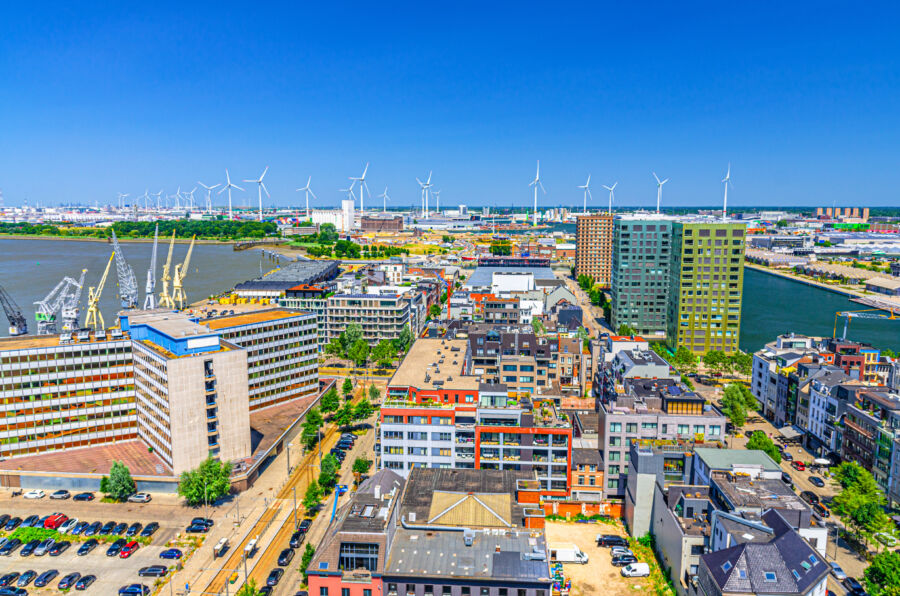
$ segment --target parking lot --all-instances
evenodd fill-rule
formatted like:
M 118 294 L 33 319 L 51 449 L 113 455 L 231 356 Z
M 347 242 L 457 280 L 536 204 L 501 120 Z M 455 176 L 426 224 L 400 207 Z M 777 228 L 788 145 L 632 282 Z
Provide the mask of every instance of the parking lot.
M 77 556 L 78 547 L 88 538 L 81 536 L 65 536 L 73 545 L 58 556 L 22 556 L 21 546 L 8 556 L 0 556 L 0 574 L 33 570 L 39 574 L 52 568 L 60 572 L 45 588 L 35 588 L 33 580 L 26 588 L 29 594 L 47 594 L 60 592 L 57 587 L 60 579 L 72 572 L 95 575 L 98 579 L 83 593 L 103 595 L 116 594 L 121 586 L 133 583 L 142 583 L 152 588 L 156 578 L 139 578 L 138 571 L 142 567 L 161 564 L 172 567 L 177 561 L 159 559 L 159 554 L 167 548 L 166 544 L 183 531 L 186 524 L 198 512 L 162 503 L 101 503 L 99 498 L 89 502 L 76 502 L 71 499 L 61 500 L 12 498 L 7 491 L 0 498 L 0 513 L 24 519 L 31 515 L 46 516 L 57 511 L 81 521 L 120 522 L 130 524 L 138 521 L 143 525 L 156 521 L 161 527 L 152 535 L 150 544 L 140 546 L 128 559 L 106 555 L 109 537 L 94 536 L 102 541 L 86 556 Z

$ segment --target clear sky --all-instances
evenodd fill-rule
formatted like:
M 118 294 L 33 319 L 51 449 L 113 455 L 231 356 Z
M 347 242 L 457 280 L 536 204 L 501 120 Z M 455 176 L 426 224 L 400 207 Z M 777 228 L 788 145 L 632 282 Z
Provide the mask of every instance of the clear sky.
M 387 186 L 395 208 L 419 203 L 416 179 L 432 171 L 444 205 L 530 205 L 536 159 L 548 194 L 539 198 L 541 205 L 581 205 L 580 186 L 591 172 L 595 206 L 606 205 L 607 195 L 599 185 L 619 181 L 616 198 L 621 207 L 653 206 L 657 195 L 651 171 L 672 179 L 664 188 L 663 203 L 670 205 L 719 205 L 727 162 L 732 162 L 731 205 L 900 205 L 896 180 L 900 147 L 900 9 L 896 2 L 775 2 L 745 3 L 545 3 L 429 2 L 344 4 L 333 2 L 254 3 L 146 2 L 135 12 L 126 3 L 49 3 L 37 13 L 28 2 L 4 3 L 0 21 L 0 186 L 7 204 L 114 201 L 117 192 L 137 193 L 223 181 L 226 166 L 234 179 L 254 178 L 268 165 L 269 204 L 301 204 L 299 188 L 311 174 L 319 205 L 338 205 L 349 176 L 358 176 L 369 160 L 369 187 L 376 196 Z M 252 200 L 249 192 L 235 195 L 238 204 Z

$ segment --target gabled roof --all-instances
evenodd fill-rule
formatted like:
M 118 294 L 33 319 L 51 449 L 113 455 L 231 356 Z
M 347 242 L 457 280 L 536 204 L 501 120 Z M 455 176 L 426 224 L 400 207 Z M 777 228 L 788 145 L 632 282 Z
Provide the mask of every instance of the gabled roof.
M 508 527 L 512 526 L 509 516 L 511 508 L 511 496 L 507 494 L 469 494 L 440 491 L 436 491 L 433 495 L 429 515 L 428 524 L 455 526 L 494 527 L 503 526 Z

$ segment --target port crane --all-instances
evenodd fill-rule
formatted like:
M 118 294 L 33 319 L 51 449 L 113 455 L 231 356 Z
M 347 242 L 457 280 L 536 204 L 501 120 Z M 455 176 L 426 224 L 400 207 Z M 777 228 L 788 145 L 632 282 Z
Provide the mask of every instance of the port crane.
M 835 323 L 832 337 L 836 337 L 837 322 L 838 318 L 845 318 L 842 336 L 839 338 L 846 341 L 849 325 L 852 318 L 864 319 L 887 320 L 896 320 L 900 317 L 892 310 L 885 313 L 879 309 L 867 309 L 855 311 L 840 311 L 835 314 Z
M 135 274 L 132 268 L 127 262 L 122 251 L 115 233 L 114 229 L 111 229 L 112 233 L 112 241 L 115 258 L 118 281 L 119 292 L 119 296 L 122 308 L 128 309 L 137 307 L 138 297 L 138 288 Z
M 116 253 L 113 252 L 108 261 L 106 267 L 99 283 L 96 287 L 90 287 L 88 297 L 88 307 L 85 322 L 85 327 L 91 327 L 95 329 L 103 329 L 105 325 L 103 317 L 98 305 L 113 261 Z
M 155 293 L 156 278 L 155 274 L 157 263 L 158 235 L 158 223 L 155 229 L 154 240 L 151 257 L 150 266 L 147 272 L 147 278 L 145 290 L 144 310 L 156 309 L 157 305 Z
M 70 277 L 64 277 L 42 300 L 34 302 L 36 307 L 35 312 L 35 319 L 37 323 L 37 335 L 43 335 L 53 334 L 57 333 L 57 315 L 73 288 L 80 284 Z
M 169 292 L 168 284 L 171 280 L 171 264 L 175 239 L 175 229 L 173 231 L 168 252 L 167 260 L 163 267 L 162 280 L 161 278 L 162 288 L 159 299 L 159 306 L 163 308 L 174 308 L 174 302 Z
M 9 322 L 9 336 L 16 336 L 27 334 L 27 322 L 21 310 L 12 297 L 6 291 L 1 285 L 0 287 L 0 303 Z
M 173 302 L 177 302 L 179 309 L 183 309 L 186 298 L 183 285 L 189 271 L 189 267 L 196 236 L 193 236 L 185 259 L 180 265 L 176 265 L 174 270 L 173 285 Z
M 64 332 L 69 332 L 74 331 L 79 328 L 80 303 L 80 299 L 84 285 L 87 269 L 83 269 L 78 282 L 73 281 L 69 284 L 67 294 L 63 301 L 61 309 L 62 327 Z

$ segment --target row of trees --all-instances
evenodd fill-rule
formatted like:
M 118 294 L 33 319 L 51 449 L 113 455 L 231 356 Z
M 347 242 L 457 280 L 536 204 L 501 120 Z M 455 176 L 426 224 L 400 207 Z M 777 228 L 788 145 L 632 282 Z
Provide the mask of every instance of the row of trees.
M 213 503 L 230 492 L 232 466 L 231 462 L 222 462 L 210 457 L 205 460 L 194 470 L 182 472 L 177 491 L 180 496 L 184 497 L 188 505 L 193 506 L 205 503 Z M 136 492 L 136 486 L 129 469 L 123 462 L 113 461 L 109 475 L 101 477 L 100 486 L 100 491 L 109 499 L 121 502 Z
M 752 368 L 752 356 L 745 352 L 739 350 L 733 353 L 729 354 L 719 350 L 710 350 L 703 355 L 703 363 L 707 369 L 717 373 L 736 373 L 745 376 L 750 376 Z
M 312 256 L 319 257 L 333 257 L 341 259 L 359 259 L 362 252 L 360 245 L 347 240 L 337 240 L 333 245 L 321 244 L 314 244 L 306 247 L 307 253 Z
M 214 220 L 134 221 L 125 221 L 117 222 L 112 226 L 118 237 L 143 238 L 152 238 L 157 224 L 159 225 L 159 234 L 161 238 L 171 236 L 173 229 L 177 238 L 190 238 L 194 236 L 204 239 L 231 240 L 242 238 L 259 238 L 278 235 L 278 226 L 272 222 L 244 221 L 234 221 L 222 219 Z M 105 236 L 112 236 L 108 231 Z
M 883 531 L 889 527 L 890 520 L 884 511 L 885 497 L 871 473 L 855 462 L 844 462 L 833 470 L 834 479 L 840 484 L 842 490 L 833 498 L 832 510 L 844 519 L 845 523 L 859 541 L 866 541 L 875 533 Z
M 336 357 L 350 359 L 358 366 L 365 366 L 370 356 L 377 362 L 379 366 L 386 367 L 390 366 L 397 355 L 406 353 L 413 339 L 409 326 L 404 326 L 399 336 L 394 340 L 383 339 L 371 351 L 367 341 L 363 337 L 363 332 L 360 324 L 352 323 L 337 337 L 332 339 L 326 346 L 325 353 Z

